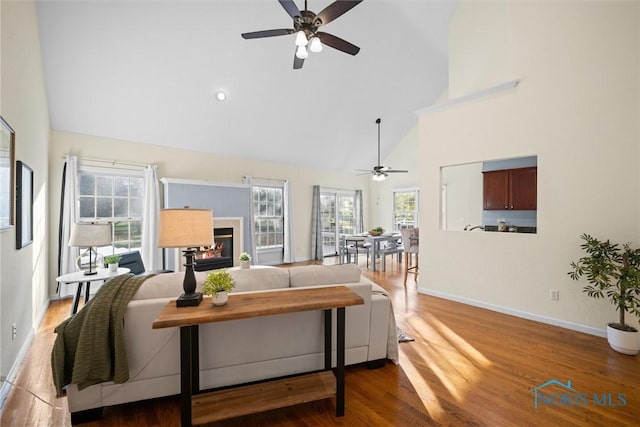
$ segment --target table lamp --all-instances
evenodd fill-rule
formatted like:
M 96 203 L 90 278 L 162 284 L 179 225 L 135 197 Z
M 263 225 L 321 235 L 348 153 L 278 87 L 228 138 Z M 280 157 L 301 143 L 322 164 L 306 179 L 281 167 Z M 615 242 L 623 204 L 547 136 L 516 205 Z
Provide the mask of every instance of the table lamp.
M 213 215 L 211 210 L 201 209 L 179 208 L 181 209 L 164 209 L 160 211 L 159 224 L 158 247 L 163 248 L 184 248 L 183 253 L 186 259 L 183 286 L 184 292 L 176 301 L 176 307 L 195 306 L 199 305 L 202 299 L 202 293 L 195 292 L 196 284 L 193 259 L 196 252 L 195 248 L 206 245 L 211 245 L 213 241 Z
M 88 251 L 89 255 L 89 270 L 84 272 L 85 275 L 94 275 L 98 272 L 93 269 L 92 254 L 95 254 L 96 268 L 98 255 L 94 247 L 110 245 L 112 241 L 112 228 L 111 223 L 106 223 L 102 224 L 96 223 L 73 223 L 69 241 L 69 246 L 80 247 L 88 247 L 87 251 L 78 257 L 79 261 Z M 78 262 L 79 267 L 82 262 Z

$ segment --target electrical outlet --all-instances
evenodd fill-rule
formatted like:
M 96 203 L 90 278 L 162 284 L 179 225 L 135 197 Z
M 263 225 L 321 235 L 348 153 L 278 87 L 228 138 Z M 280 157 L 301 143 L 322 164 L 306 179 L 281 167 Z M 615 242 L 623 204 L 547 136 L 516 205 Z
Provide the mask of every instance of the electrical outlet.
M 11 326 L 12 330 L 12 340 L 16 340 L 15 339 L 17 335 L 17 329 L 15 321 Z
M 550 300 L 554 301 L 558 301 L 559 299 L 559 290 L 550 290 L 549 296 Z

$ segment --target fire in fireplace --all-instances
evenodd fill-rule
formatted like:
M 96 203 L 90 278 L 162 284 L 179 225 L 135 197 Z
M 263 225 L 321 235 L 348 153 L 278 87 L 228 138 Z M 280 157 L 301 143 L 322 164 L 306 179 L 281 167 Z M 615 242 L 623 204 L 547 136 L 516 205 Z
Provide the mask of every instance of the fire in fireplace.
M 196 253 L 194 263 L 194 267 L 195 271 L 205 271 L 230 267 L 233 267 L 233 228 L 214 228 L 214 245 L 201 247 Z

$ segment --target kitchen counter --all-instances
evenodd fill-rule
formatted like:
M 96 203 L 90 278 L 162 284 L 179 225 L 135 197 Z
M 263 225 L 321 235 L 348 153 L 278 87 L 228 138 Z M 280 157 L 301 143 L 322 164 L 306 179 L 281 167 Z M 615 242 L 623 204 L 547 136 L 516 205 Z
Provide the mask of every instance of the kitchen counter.
M 509 233 L 528 233 L 533 234 L 537 233 L 537 227 L 533 227 L 515 226 L 515 230 L 513 231 L 509 231 L 509 226 L 507 226 L 506 230 L 500 232 Z M 498 226 L 496 225 L 485 225 L 484 227 L 484 231 L 489 232 L 498 232 Z

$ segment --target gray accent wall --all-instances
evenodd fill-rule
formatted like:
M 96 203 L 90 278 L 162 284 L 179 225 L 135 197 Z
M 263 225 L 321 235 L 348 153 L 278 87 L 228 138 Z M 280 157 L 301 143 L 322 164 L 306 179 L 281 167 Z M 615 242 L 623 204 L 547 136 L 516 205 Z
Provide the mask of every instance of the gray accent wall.
M 220 217 L 243 217 L 243 251 L 251 252 L 253 238 L 250 227 L 251 221 L 251 186 L 242 184 L 211 183 L 199 181 L 175 180 L 165 178 L 161 179 L 164 187 L 164 208 L 182 208 L 186 206 L 196 209 L 212 209 L 214 218 Z M 166 250 L 165 263 L 165 268 L 175 270 L 173 250 Z

